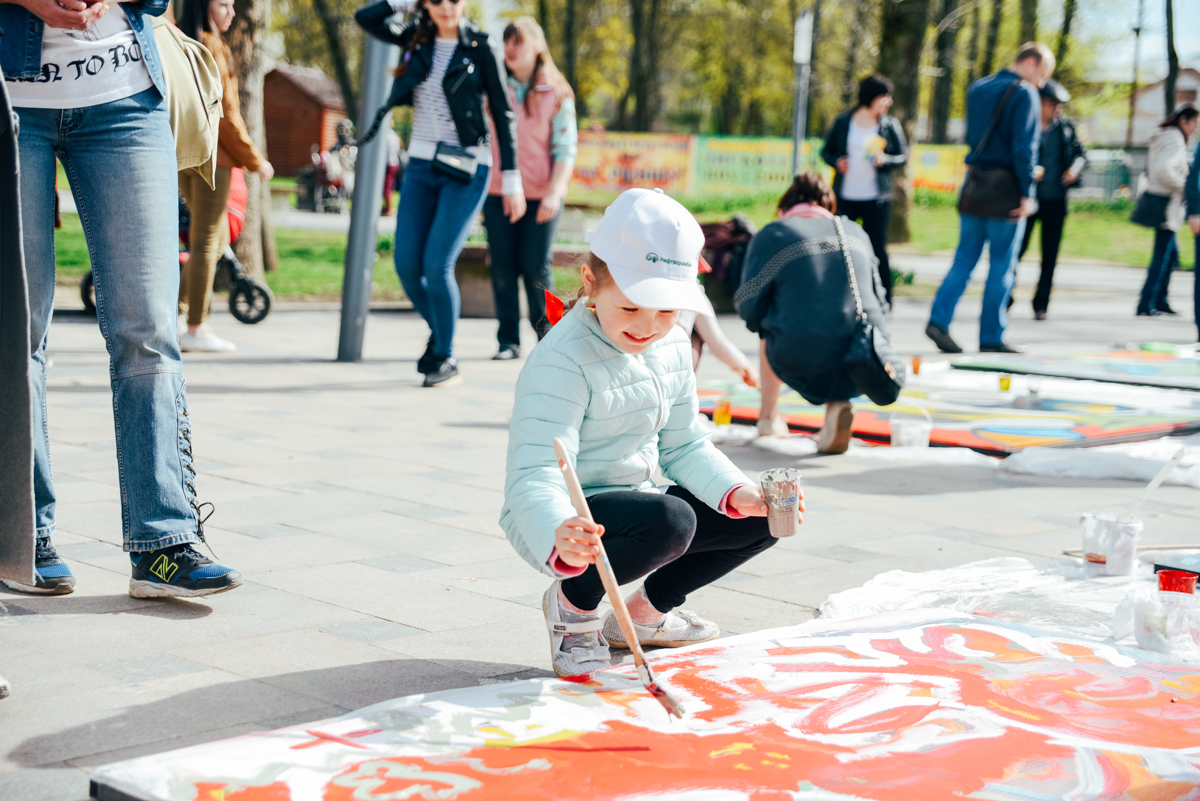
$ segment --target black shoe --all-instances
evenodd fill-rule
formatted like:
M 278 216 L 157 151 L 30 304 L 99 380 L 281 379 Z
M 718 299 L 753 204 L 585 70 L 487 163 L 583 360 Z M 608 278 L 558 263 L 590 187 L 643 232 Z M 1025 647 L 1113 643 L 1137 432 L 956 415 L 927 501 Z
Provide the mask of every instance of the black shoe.
M 426 374 L 430 373 L 436 370 L 438 366 L 438 361 L 434 354 L 434 336 L 431 334 L 424 352 L 417 362 L 417 369 L 419 373 Z
M 1038 321 L 1045 321 L 1047 318 L 1047 312 L 1043 310 L 1034 310 L 1034 319 Z
M 427 388 L 434 387 L 448 388 L 462 383 L 462 379 L 457 369 L 457 361 L 452 357 L 441 357 L 436 369 L 426 374 L 423 386 Z
M 986 353 L 1024 353 L 1024 348 L 1013 345 L 1007 342 L 1002 341 L 998 343 L 981 344 L 979 350 Z
M 492 359 L 501 361 L 518 359 L 520 356 L 520 351 L 519 347 L 512 345 L 507 345 L 500 348 L 498 352 Z
M 962 349 L 953 339 L 949 334 L 948 330 L 931 322 L 927 326 L 924 333 L 936 344 L 940 351 L 953 354 L 962 353 Z
M 190 542 L 162 549 L 130 554 L 132 569 L 129 594 L 136 598 L 177 597 L 197 597 L 215 594 L 234 589 L 244 583 L 240 573 L 230 568 L 218 564 L 200 554 Z
M 8 682 L 2 677 L 0 677 L 0 699 L 6 698 L 10 693 L 10 688 Z
M 1179 314 L 1169 306 L 1169 304 L 1164 301 L 1156 304 L 1156 310 L 1162 315 L 1170 315 L 1175 316 Z
M 1139 310 L 1136 312 L 1136 316 L 1148 316 L 1155 317 L 1162 316 L 1162 312 L 1156 309 L 1151 308 L 1147 310 Z
M 4 584 L 15 591 L 33 594 L 67 594 L 74 590 L 76 581 L 68 566 L 57 554 L 50 538 L 37 538 L 35 554 L 35 583 L 30 585 L 10 580 L 4 580 Z

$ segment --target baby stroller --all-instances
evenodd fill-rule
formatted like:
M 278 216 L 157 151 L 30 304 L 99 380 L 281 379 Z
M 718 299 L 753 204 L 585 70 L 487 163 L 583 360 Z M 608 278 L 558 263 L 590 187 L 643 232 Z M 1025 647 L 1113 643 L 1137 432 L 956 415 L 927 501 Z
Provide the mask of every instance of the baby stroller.
M 219 287 L 229 286 L 229 311 L 239 321 L 246 324 L 260 323 L 269 313 L 274 297 L 267 283 L 248 275 L 230 245 L 226 245 L 223 253 L 218 261 L 214 284 Z M 241 169 L 233 169 L 232 174 L 230 195 L 227 207 L 230 243 L 236 242 L 244 225 L 248 193 Z M 188 244 L 190 213 L 181 195 L 179 201 L 179 237 L 181 244 L 179 259 L 181 269 L 189 258 Z M 96 311 L 93 274 L 90 270 L 82 279 L 80 291 L 85 310 L 93 315 Z

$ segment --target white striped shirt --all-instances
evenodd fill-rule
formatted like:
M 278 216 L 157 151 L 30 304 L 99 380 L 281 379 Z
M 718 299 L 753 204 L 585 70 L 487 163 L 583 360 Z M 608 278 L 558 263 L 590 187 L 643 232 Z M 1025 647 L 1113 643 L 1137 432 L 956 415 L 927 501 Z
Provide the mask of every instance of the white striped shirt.
M 427 79 L 413 90 L 413 103 L 414 111 L 410 153 L 418 158 L 427 157 L 418 154 L 428 152 L 430 159 L 438 141 L 455 146 L 461 145 L 443 86 L 444 77 L 458 44 L 457 38 L 446 39 L 439 37 L 435 40 L 431 71 Z M 485 159 L 476 154 L 479 163 L 490 163 L 490 145 Z

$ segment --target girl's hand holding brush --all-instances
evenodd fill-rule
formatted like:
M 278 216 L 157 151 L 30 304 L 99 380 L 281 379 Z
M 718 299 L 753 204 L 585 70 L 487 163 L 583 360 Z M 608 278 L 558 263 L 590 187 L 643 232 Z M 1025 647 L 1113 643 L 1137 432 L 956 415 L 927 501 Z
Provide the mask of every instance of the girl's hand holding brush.
M 564 563 L 573 567 L 583 567 L 594 563 L 599 551 L 600 538 L 604 532 L 603 526 L 579 516 L 568 518 L 555 530 L 555 545 L 558 556 Z

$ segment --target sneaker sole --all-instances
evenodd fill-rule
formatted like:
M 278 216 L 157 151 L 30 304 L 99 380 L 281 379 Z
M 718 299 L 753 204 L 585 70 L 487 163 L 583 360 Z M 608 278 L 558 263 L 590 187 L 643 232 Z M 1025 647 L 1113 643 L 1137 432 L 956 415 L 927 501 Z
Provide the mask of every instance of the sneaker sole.
M 75 587 L 75 581 L 72 576 L 70 582 L 52 587 L 42 588 L 9 580 L 1 580 L 8 588 L 21 593 L 39 595 L 58 595 L 69 594 L 73 592 Z
M 718 639 L 721 635 L 718 633 L 706 639 L 688 640 L 665 640 L 661 641 L 657 640 L 639 641 L 639 645 L 646 647 L 657 647 L 676 648 L 703 643 Z M 624 641 L 618 641 L 607 637 L 610 647 L 629 648 L 628 643 Z
M 456 387 L 463 383 L 463 378 L 460 376 L 456 376 L 441 382 L 432 384 L 428 383 L 423 384 L 423 388 L 432 388 L 439 389 Z
M 192 590 L 182 587 L 143 580 L 130 580 L 129 595 L 136 598 L 184 597 L 188 598 L 209 596 L 232 590 L 244 584 L 244 579 L 239 578 L 235 583 L 222 587 Z

